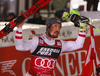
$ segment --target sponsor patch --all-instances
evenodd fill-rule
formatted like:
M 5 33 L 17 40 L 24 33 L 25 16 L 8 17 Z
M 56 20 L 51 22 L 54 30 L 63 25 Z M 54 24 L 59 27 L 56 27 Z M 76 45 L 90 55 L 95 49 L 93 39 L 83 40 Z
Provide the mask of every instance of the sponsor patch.
M 43 40 L 40 39 L 40 43 L 43 44 Z

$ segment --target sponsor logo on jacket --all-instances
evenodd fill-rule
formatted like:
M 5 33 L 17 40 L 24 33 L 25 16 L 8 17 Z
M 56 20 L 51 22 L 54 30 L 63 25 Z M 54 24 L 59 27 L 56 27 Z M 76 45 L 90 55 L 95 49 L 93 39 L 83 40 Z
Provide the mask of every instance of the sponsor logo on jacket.
M 37 53 L 37 54 L 44 55 L 48 55 L 49 56 L 53 53 L 60 53 L 60 50 L 59 49 L 55 49 L 51 48 L 41 47 L 41 48 Z

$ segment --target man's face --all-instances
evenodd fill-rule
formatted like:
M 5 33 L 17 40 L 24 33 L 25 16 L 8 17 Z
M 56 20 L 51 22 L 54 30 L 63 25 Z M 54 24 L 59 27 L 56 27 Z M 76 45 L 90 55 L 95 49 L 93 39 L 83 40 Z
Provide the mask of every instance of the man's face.
M 48 28 L 47 32 L 47 36 L 51 38 L 57 38 L 60 32 L 61 26 L 60 24 L 56 23 L 52 25 L 51 24 L 50 28 Z

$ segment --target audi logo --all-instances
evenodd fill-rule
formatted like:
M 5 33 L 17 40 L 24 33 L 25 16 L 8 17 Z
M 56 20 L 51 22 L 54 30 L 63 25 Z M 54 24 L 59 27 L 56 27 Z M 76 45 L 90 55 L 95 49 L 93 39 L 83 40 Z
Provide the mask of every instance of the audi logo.
M 35 60 L 35 64 L 36 66 L 46 68 L 53 69 L 55 64 L 57 60 L 45 58 L 36 58 Z

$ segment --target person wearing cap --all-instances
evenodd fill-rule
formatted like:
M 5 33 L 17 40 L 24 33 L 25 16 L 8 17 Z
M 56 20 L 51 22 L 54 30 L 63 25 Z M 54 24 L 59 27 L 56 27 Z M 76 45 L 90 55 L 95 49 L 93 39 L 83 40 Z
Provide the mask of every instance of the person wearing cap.
M 23 22 L 17 26 L 17 29 L 15 37 L 15 45 L 16 49 L 22 51 L 26 51 L 30 50 L 31 56 L 31 61 L 29 69 L 25 76 L 51 76 L 53 72 L 54 68 L 56 64 L 57 59 L 62 52 L 71 51 L 82 48 L 85 40 L 86 34 L 85 35 L 86 28 L 84 29 L 81 28 L 79 32 L 79 34 L 76 40 L 74 41 L 65 41 L 58 39 L 57 39 L 59 34 L 62 27 L 61 21 L 58 19 L 54 17 L 55 18 L 50 18 L 47 20 L 46 27 L 46 33 L 42 36 L 38 36 L 32 37 L 32 39 L 27 41 L 23 41 L 22 31 L 22 27 L 24 23 L 25 22 Z M 86 24 L 85 25 L 86 27 Z

